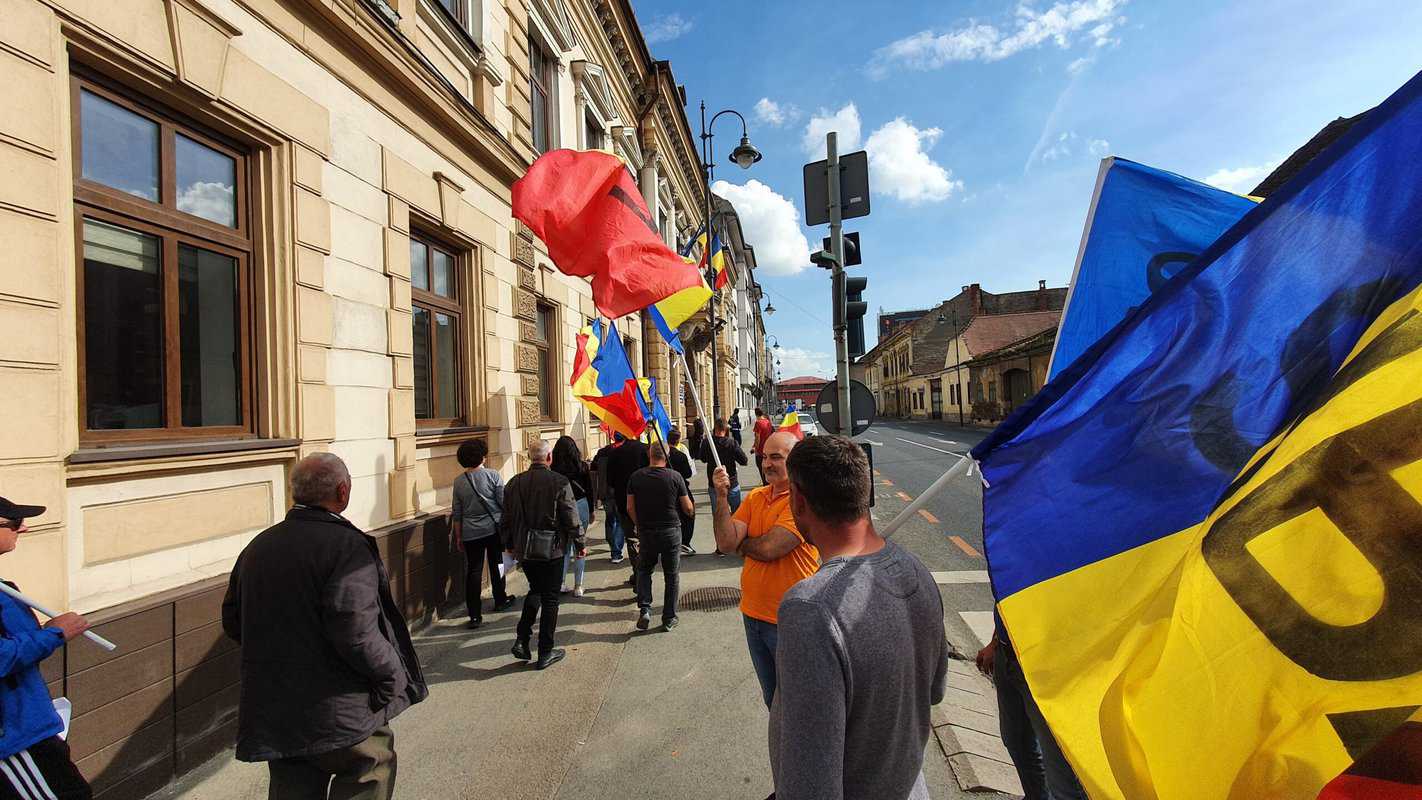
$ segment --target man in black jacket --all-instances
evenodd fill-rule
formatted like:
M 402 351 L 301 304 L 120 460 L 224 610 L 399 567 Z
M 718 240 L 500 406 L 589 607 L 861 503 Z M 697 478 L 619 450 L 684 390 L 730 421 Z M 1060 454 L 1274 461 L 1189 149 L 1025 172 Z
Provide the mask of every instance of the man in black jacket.
M 619 516 L 619 522 L 623 535 L 631 568 L 631 573 L 628 581 L 629 585 L 636 586 L 640 556 L 640 549 L 635 526 L 627 513 L 627 489 L 628 481 L 634 473 L 650 464 L 647 445 L 642 442 L 624 437 L 621 433 L 616 433 L 614 439 L 618 442 L 606 460 L 607 482 L 615 498 L 615 508 Z
M 715 447 L 722 466 L 726 469 L 730 482 L 728 501 L 733 514 L 740 505 L 742 497 L 737 471 L 737 465 L 748 465 L 748 458 L 741 446 L 731 438 L 725 418 L 717 418 L 714 424 L 713 435 L 704 439 L 697 457 L 707 464 L 708 482 L 711 507 L 714 513 L 717 502 L 717 493 L 711 485 L 711 475 L 714 471 L 714 464 L 710 448 Z
M 269 762 L 271 798 L 326 797 L 389 799 L 393 792 L 397 763 L 389 720 L 429 694 L 405 621 L 393 598 L 375 541 L 340 515 L 350 502 L 351 480 L 344 463 L 334 455 L 318 452 L 299 461 L 291 471 L 293 506 L 285 520 L 259 534 L 241 553 L 232 571 L 223 608 L 223 630 L 242 644 L 237 759 Z
M 504 508 L 499 529 L 504 548 L 519 561 L 529 585 L 512 652 L 516 658 L 528 661 L 531 657 L 529 646 L 534 622 L 542 610 L 539 632 L 537 668 L 541 670 L 563 659 L 567 651 L 554 647 L 564 552 L 571 547 L 579 558 L 586 557 L 586 542 L 569 479 L 549 468 L 551 449 L 548 442 L 539 440 L 528 448 L 529 469 L 511 479 L 505 487 Z M 529 545 L 530 532 L 556 531 L 556 542 L 547 559 L 535 557 Z

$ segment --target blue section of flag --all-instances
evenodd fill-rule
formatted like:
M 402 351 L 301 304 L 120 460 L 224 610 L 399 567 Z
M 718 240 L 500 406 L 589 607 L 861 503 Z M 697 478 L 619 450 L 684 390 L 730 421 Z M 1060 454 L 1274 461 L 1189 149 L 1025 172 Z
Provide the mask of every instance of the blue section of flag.
M 679 332 L 669 326 L 664 316 L 655 304 L 646 309 L 656 328 L 673 352 L 681 355 L 684 351 L 679 336 Z
M 974 449 L 989 486 L 984 493 L 984 531 L 995 594 L 1001 599 L 1040 582 L 1182 530 L 1202 520 L 1220 500 L 1255 451 L 1274 436 L 1329 379 L 1376 314 L 1422 282 L 1422 78 L 1420 73 L 1166 284 Z
M 648 384 L 647 393 L 650 398 L 650 402 L 640 391 L 637 393 L 639 405 L 645 419 L 655 425 L 656 429 L 657 440 L 665 443 L 672 427 L 671 419 L 657 393 L 656 379 L 647 379 Z
M 604 396 L 620 394 L 628 381 L 635 381 L 636 377 L 631 367 L 621 336 L 615 327 L 599 318 L 593 322 L 593 332 L 599 343 L 598 351 L 591 364 L 597 371 L 597 387 Z
M 1248 199 L 1178 175 L 1119 158 L 1108 159 L 1089 221 L 1089 227 L 1055 345 L 1049 377 L 1055 377 L 1171 277 L 1190 262 L 1256 205 Z

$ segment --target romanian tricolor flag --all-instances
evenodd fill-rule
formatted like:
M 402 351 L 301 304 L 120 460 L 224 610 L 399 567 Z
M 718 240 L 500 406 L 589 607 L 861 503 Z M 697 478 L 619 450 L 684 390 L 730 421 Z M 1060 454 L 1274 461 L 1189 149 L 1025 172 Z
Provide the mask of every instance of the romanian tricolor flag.
M 1422 711 L 1416 711 L 1381 742 L 1361 754 L 1351 767 L 1328 784 L 1318 796 L 1318 800 L 1422 800 Z M 1405 713 L 1406 707 L 1396 710 Z
M 791 411 L 784 416 L 778 430 L 791 433 L 799 440 L 804 440 L 804 434 L 802 430 L 797 412 Z
M 999 610 L 1033 695 L 1085 788 L 1093 798 L 1311 798 L 1422 705 L 1422 81 L 1420 74 L 1363 119 L 1279 191 L 1258 205 L 972 451 L 983 467 L 986 557 Z
M 581 330 L 577 337 L 577 348 L 570 382 L 573 393 L 589 411 L 611 429 L 633 439 L 640 437 L 646 426 L 646 418 L 642 413 L 637 381 L 616 328 L 603 320 L 597 319 Z
M 598 151 L 553 150 L 539 157 L 513 188 L 513 214 L 546 244 L 554 264 L 565 274 L 591 278 L 595 305 L 603 316 L 613 319 L 656 305 L 673 331 L 704 305 L 711 295 L 700 272 L 665 245 L 630 173 L 617 157 Z

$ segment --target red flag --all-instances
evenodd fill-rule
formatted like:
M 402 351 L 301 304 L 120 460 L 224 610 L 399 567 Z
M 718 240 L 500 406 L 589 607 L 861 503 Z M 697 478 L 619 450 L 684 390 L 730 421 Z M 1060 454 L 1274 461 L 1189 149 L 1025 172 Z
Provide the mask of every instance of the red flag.
M 614 319 L 642 309 L 685 290 L 705 286 L 700 273 L 664 244 L 632 176 L 617 157 L 597 151 L 553 150 L 539 157 L 513 188 L 513 214 L 545 242 L 556 267 L 565 274 L 591 278 L 595 305 L 602 316 Z
M 1422 800 L 1422 712 L 1410 707 L 1402 707 L 1402 713 L 1414 712 L 1399 727 L 1357 758 L 1355 763 L 1325 786 L 1318 796 L 1318 800 Z

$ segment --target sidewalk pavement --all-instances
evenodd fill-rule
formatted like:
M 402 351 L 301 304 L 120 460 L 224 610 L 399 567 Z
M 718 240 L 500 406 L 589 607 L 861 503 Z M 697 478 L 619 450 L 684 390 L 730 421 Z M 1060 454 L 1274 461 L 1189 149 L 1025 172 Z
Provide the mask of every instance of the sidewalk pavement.
M 760 800 L 772 791 L 767 754 L 767 716 L 745 646 L 741 617 L 734 602 L 718 610 L 695 610 L 687 604 L 713 587 L 739 588 L 740 558 L 715 556 L 704 473 L 692 479 L 698 505 L 695 545 L 700 554 L 682 560 L 680 625 L 671 632 L 636 631 L 628 564 L 611 565 L 599 518 L 592 527 L 584 598 L 563 595 L 557 643 L 569 651 L 566 660 L 540 673 L 508 654 L 526 585 L 521 574 L 511 576 L 510 587 L 521 603 L 503 614 L 485 613 L 482 629 L 467 631 L 463 614 L 436 622 L 414 637 L 431 690 L 430 697 L 393 721 L 399 764 L 397 797 L 610 800 L 713 798 Z M 924 770 L 933 799 L 964 797 L 948 765 L 950 755 L 978 770 L 981 765 L 939 743 L 977 734 L 995 737 L 996 728 L 972 704 L 982 705 L 981 688 L 969 690 L 963 662 L 953 662 L 950 696 L 934 715 L 936 735 L 928 741 Z M 155 797 L 200 797 L 206 800 L 258 800 L 266 796 L 266 765 L 236 762 L 228 751 Z M 654 577 L 654 617 L 660 613 L 662 585 L 659 570 Z M 741 472 L 748 486 L 757 481 L 752 468 Z

